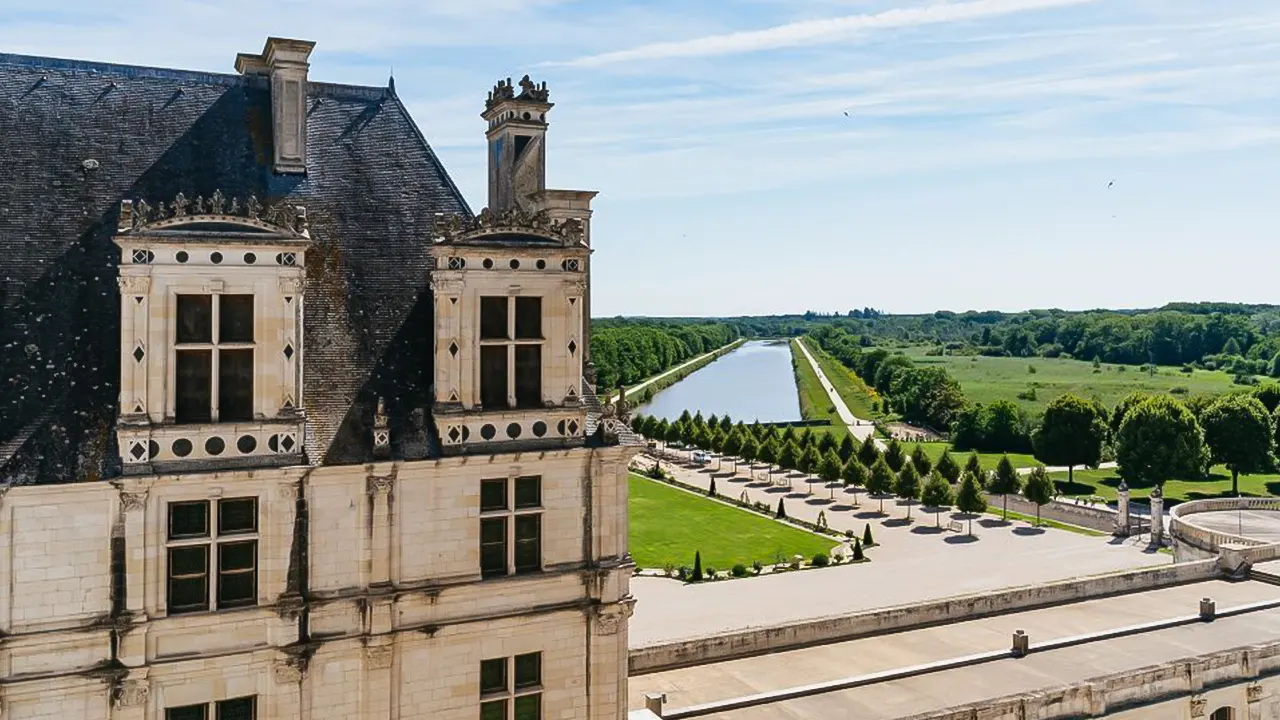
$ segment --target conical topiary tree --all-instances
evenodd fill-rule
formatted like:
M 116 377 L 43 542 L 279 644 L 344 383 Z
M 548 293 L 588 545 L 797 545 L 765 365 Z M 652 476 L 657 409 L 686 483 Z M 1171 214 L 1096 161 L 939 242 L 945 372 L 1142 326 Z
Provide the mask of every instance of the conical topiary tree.
M 954 483 L 959 480 L 962 470 L 959 464 L 953 458 L 948 450 L 944 450 L 936 465 L 936 469 L 948 483 Z
M 858 460 L 868 469 L 872 468 L 881 455 L 880 450 L 876 447 L 874 436 L 868 435 L 864 440 L 857 452 Z
M 695 560 L 692 575 L 692 581 L 696 582 L 704 580 L 700 555 L 700 551 L 695 551 Z
M 926 477 L 931 473 L 933 466 L 932 462 L 925 451 L 922 445 L 916 444 L 910 457 L 911 463 L 915 466 L 916 470 L 922 478 Z
M 851 457 L 853 457 L 857 450 L 852 435 L 845 434 L 838 448 L 838 454 L 842 463 L 847 463 Z
M 869 523 L 867 523 L 864 528 L 864 532 L 862 538 L 862 545 L 869 547 L 875 544 L 873 539 L 871 527 Z
M 905 499 L 907 506 L 907 520 L 910 521 L 910 514 L 912 501 L 918 498 L 920 491 L 920 476 L 912 462 L 906 462 L 897 476 L 894 486 L 894 493 L 900 498 Z
M 1028 476 L 1023 492 L 1026 498 L 1036 504 L 1036 527 L 1041 524 L 1040 513 L 1041 507 L 1053 499 L 1054 484 L 1043 465 L 1037 465 Z
M 894 438 L 887 444 L 884 454 L 884 459 L 894 473 L 900 472 L 907 459 L 900 443 Z
M 831 448 L 825 452 L 818 466 L 818 475 L 828 484 L 829 492 L 829 499 L 834 499 L 834 488 L 840 478 L 843 467 L 835 448 Z
M 787 518 L 784 502 L 784 498 L 779 498 L 779 501 L 775 515 L 776 518 L 783 519 Z
M 863 550 L 863 544 L 855 537 L 852 553 L 852 561 L 856 562 L 864 560 L 865 558 Z
M 933 507 L 935 512 L 935 525 L 940 528 L 940 513 L 951 505 L 954 500 L 951 485 L 939 470 L 935 469 L 930 475 L 928 482 L 924 485 L 921 498 L 922 504 Z
M 979 483 L 980 487 L 986 487 L 986 471 L 982 468 L 980 459 L 976 452 L 971 452 L 964 467 L 964 472 L 969 472 L 973 474 Z
M 714 497 L 717 495 L 716 486 L 716 482 L 714 477 L 711 477 L 708 492 L 709 497 Z
M 1007 521 L 1007 510 L 1008 496 L 1020 492 L 1022 480 L 1006 454 L 1000 460 L 990 482 L 989 491 L 1003 496 L 1003 519 Z
M 856 457 L 852 457 L 843 466 L 841 474 L 841 478 L 846 489 L 852 488 L 854 495 L 852 505 L 858 507 L 857 496 L 857 486 L 865 486 L 869 472 Z
M 961 484 L 956 499 L 956 506 L 960 511 L 968 514 L 969 534 L 972 537 L 972 520 L 973 516 L 985 511 L 988 506 L 977 478 L 973 473 L 966 471 L 962 477 Z
M 895 479 L 895 475 L 883 457 L 875 463 L 870 472 L 866 485 L 868 492 L 874 494 L 880 502 L 879 512 L 883 515 L 883 502 L 886 495 L 891 492 Z

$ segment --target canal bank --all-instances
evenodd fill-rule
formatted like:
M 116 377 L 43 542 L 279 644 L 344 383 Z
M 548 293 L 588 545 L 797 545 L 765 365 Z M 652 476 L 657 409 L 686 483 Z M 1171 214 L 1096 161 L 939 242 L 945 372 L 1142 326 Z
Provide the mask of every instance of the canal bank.
M 735 421 L 788 422 L 802 419 L 792 368 L 790 348 L 785 340 L 754 340 L 749 341 L 658 393 L 637 412 L 674 421 L 685 409 L 692 413 L 701 412 L 704 416 L 729 414 Z

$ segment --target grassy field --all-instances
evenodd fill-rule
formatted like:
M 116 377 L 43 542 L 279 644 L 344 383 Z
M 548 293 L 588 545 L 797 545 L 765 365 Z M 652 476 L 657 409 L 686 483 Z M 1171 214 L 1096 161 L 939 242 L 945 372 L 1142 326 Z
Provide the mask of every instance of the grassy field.
M 850 410 L 856 417 L 864 419 L 877 419 L 881 414 L 871 409 L 874 393 L 857 375 L 848 369 L 814 343 L 810 342 L 804 346 L 813 354 L 821 369 Z M 801 352 L 793 348 L 793 352 L 798 361 L 808 362 Z
M 707 499 L 668 485 L 632 474 L 630 481 L 630 551 L 641 568 L 661 568 L 670 563 L 676 566 L 693 566 L 695 551 L 700 551 L 704 568 L 709 566 L 728 571 L 737 562 L 750 567 L 753 560 L 769 564 L 780 554 L 787 558 L 799 553 L 808 558 L 819 552 L 828 553 L 838 544 L 836 540 L 822 537 L 746 511 Z
M 803 353 L 797 346 L 797 341 L 792 339 L 790 343 L 802 418 L 806 420 L 827 420 L 832 424 L 827 430 L 838 440 L 842 440 L 848 433 L 847 428 L 841 420 L 821 382 Z
M 916 444 L 910 443 L 902 443 L 904 451 L 909 457 L 918 445 L 923 448 L 927 456 L 935 463 L 945 450 L 951 447 L 948 443 L 938 442 Z M 1040 463 L 1030 454 L 1009 453 L 1009 459 L 1015 468 L 1032 467 Z M 988 470 L 994 470 L 1003 455 L 998 453 L 978 453 L 982 467 Z M 967 460 L 970 453 L 951 449 L 952 458 L 963 467 Z
M 1132 391 L 1170 392 L 1177 388 L 1186 389 L 1186 395 L 1219 394 L 1241 387 L 1232 383 L 1232 377 L 1225 372 L 1197 370 L 1189 374 L 1172 367 L 1160 367 L 1153 377 L 1134 366 L 1103 364 L 1096 374 L 1091 362 L 1081 360 L 960 356 L 925 356 L 926 347 L 911 347 L 903 349 L 911 359 L 924 366 L 937 365 L 944 367 L 961 385 L 969 401 L 985 404 L 1000 399 L 1013 400 L 1033 414 L 1041 414 L 1048 403 L 1063 393 L 1070 392 L 1086 398 L 1096 398 L 1109 408 Z M 1035 388 L 1035 400 L 1020 399 L 1016 396 Z
M 1175 503 L 1190 500 L 1231 496 L 1231 473 L 1223 466 L 1214 466 L 1209 478 L 1196 480 L 1169 480 L 1164 487 L 1165 503 Z M 1114 469 L 1077 469 L 1074 473 L 1074 484 L 1068 485 L 1066 473 L 1051 473 L 1061 494 L 1069 496 L 1097 496 L 1113 503 L 1116 499 L 1116 489 L 1121 482 Z M 1280 475 L 1260 475 L 1241 475 L 1238 480 L 1241 495 L 1260 496 L 1280 495 Z M 1135 499 L 1148 497 L 1154 484 L 1130 483 L 1130 497 Z

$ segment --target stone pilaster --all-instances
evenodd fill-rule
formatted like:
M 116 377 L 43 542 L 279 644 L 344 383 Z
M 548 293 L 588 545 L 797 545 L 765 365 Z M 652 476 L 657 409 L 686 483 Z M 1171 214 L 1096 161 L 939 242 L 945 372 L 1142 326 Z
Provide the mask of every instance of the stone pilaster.
M 146 668 L 131 672 L 128 678 L 119 682 L 113 690 L 111 720 L 146 720 L 150 694 L 150 684 L 147 678 Z
M 277 354 L 281 383 L 277 407 L 286 412 L 301 408 L 303 403 L 302 364 L 303 344 L 301 340 L 301 326 L 304 282 L 300 267 L 295 274 L 278 277 L 281 346 L 291 348 L 292 352 Z M 269 410 L 274 413 L 276 407 Z
M 366 483 L 366 491 L 372 504 L 372 516 L 369 531 L 369 585 L 389 584 L 390 580 L 391 543 L 390 538 L 391 522 L 389 497 L 393 490 L 395 478 L 394 473 L 386 476 L 368 475 Z
M 131 627 L 147 620 L 146 605 L 148 590 L 148 554 L 146 518 L 149 494 L 149 490 L 146 486 L 134 485 L 120 491 L 120 502 L 123 524 L 124 557 L 126 580 L 124 609 L 128 619 L 119 625 L 119 646 L 117 651 L 120 662 L 129 667 L 142 667 L 146 662 L 145 631 Z M 160 580 L 153 576 L 150 581 L 157 584 Z M 156 566 L 151 564 L 153 575 Z
M 153 350 L 149 341 L 151 301 L 151 277 L 147 275 L 126 275 L 117 278 L 120 295 L 121 321 L 119 409 L 121 417 L 140 417 L 149 412 L 157 421 L 163 418 L 163 405 L 153 408 L 148 396 L 148 368 L 158 360 L 149 356 Z
M 1128 537 L 1130 533 L 1129 524 L 1130 511 L 1129 504 L 1129 489 L 1126 483 L 1122 480 L 1117 490 L 1117 514 L 1115 520 L 1115 528 L 1112 534 L 1118 537 Z
M 395 649 L 393 642 L 388 636 L 371 640 L 364 650 L 365 681 L 362 685 L 362 716 L 368 720 L 383 720 L 392 716 L 392 695 Z
M 588 621 L 590 652 L 588 656 L 590 660 L 589 674 L 591 685 L 588 713 L 589 720 L 624 720 L 627 716 L 628 682 L 628 620 L 632 611 L 632 605 L 630 601 L 597 607 L 597 611 L 589 615 Z

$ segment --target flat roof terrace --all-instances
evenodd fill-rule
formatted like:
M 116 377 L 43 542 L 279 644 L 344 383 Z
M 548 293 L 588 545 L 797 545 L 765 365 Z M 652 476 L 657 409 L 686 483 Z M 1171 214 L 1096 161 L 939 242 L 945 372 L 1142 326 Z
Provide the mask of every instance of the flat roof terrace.
M 1266 609 L 1204 623 L 1143 631 L 1136 642 L 1132 636 L 1095 640 L 1064 648 L 1036 651 L 1036 646 L 1047 641 L 1107 631 L 1197 614 L 1201 597 L 1213 598 L 1219 612 L 1260 602 L 1280 602 L 1280 587 L 1253 581 L 1233 582 L 1214 580 L 896 633 L 797 650 L 631 677 L 629 708 L 643 708 L 645 693 L 667 693 L 666 717 L 687 717 L 684 708 L 956 659 L 1010 649 L 1014 630 L 1024 630 L 1030 637 L 1032 653 L 1022 659 L 1003 657 L 961 667 L 925 671 L 913 677 L 872 682 L 861 686 L 720 711 L 710 706 L 699 716 L 737 720 L 784 718 L 799 720 L 839 717 L 896 718 L 1041 689 L 1057 687 L 1113 673 L 1247 645 L 1280 642 L 1280 609 Z

